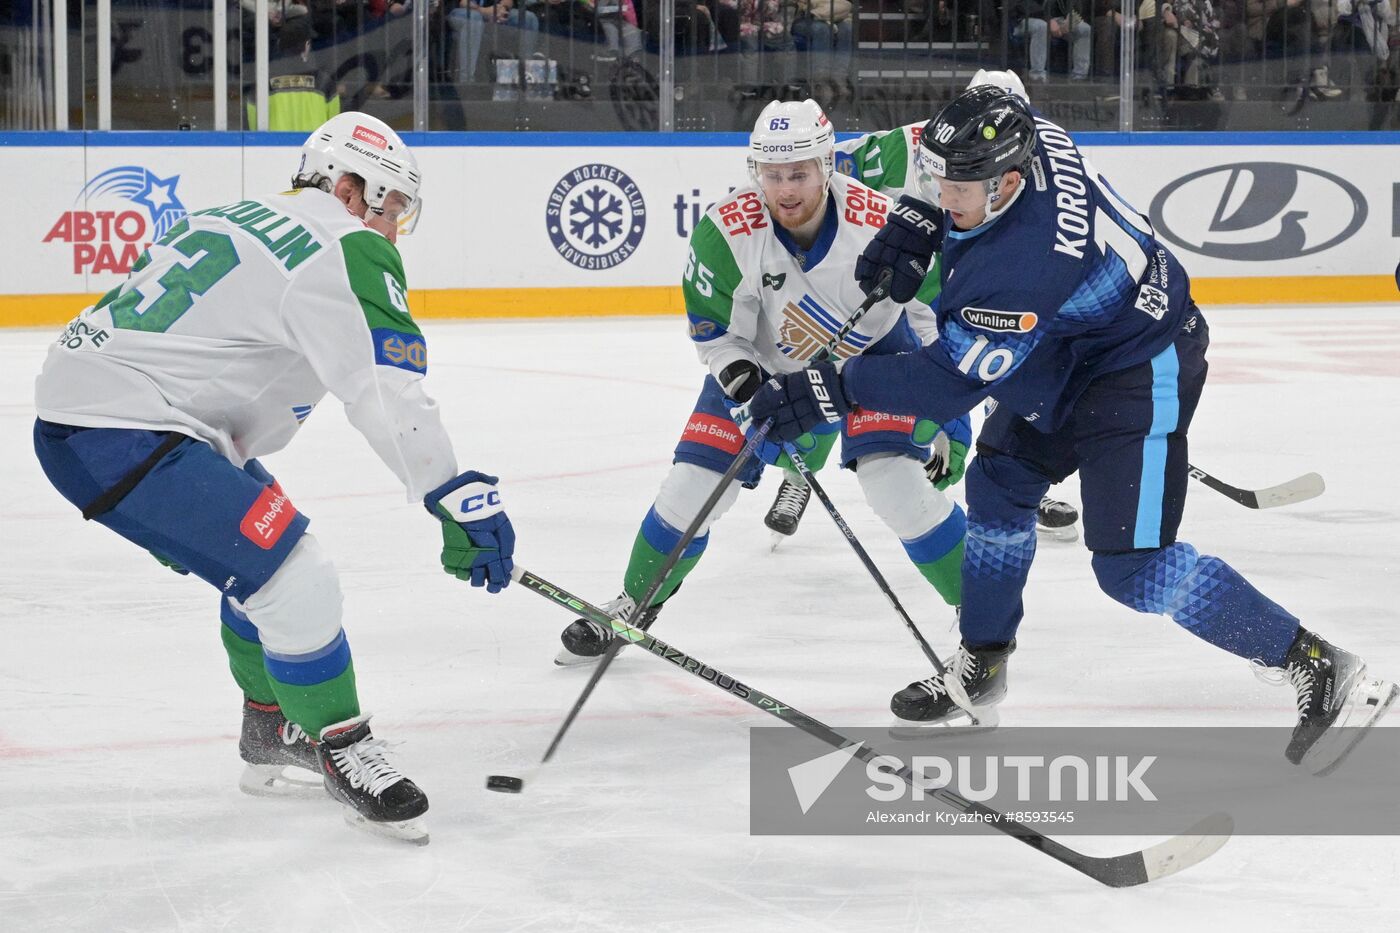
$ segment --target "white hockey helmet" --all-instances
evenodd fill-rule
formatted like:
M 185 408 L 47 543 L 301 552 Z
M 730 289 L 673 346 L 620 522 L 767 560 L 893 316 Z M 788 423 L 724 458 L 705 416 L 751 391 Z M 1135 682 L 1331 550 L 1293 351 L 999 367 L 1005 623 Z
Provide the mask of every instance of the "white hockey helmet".
M 992 85 L 1029 103 L 1028 93 L 1021 79 L 1012 71 L 1008 70 L 1004 71 L 979 69 L 968 85 L 968 89 L 983 85 Z
M 757 164 L 786 164 L 815 159 L 820 163 L 824 184 L 833 173 L 835 141 L 832 124 L 818 103 L 810 98 L 800 102 L 773 101 L 765 107 L 759 116 L 750 137 L 748 164 L 751 177 L 758 184 Z
M 303 144 L 301 165 L 293 179 L 294 184 L 309 185 L 330 192 L 343 174 L 352 173 L 363 178 L 365 183 L 364 199 L 374 213 L 383 213 L 385 200 L 391 192 L 398 191 L 408 202 L 397 220 L 400 234 L 411 233 L 421 214 L 422 203 L 419 193 L 421 179 L 416 158 L 396 132 L 380 119 L 361 112 L 345 112 L 331 118 L 314 131 Z

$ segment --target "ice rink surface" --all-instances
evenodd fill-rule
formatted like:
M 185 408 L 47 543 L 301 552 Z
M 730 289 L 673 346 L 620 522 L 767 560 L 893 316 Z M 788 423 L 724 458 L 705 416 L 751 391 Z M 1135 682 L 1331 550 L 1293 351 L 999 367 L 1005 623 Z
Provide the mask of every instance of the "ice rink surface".
M 520 797 L 485 792 L 487 773 L 518 773 L 537 760 L 587 676 L 551 665 L 567 616 L 517 587 L 493 598 L 440 572 L 438 532 L 327 398 L 289 450 L 264 458 L 340 568 L 362 702 L 402 768 L 431 795 L 431 845 L 416 849 L 349 830 L 331 801 L 256 800 L 237 791 L 239 702 L 219 642 L 216 592 L 192 578 L 179 577 L 70 508 L 46 483 L 31 452 L 32 380 L 53 332 L 6 331 L 0 339 L 0 456 L 5 478 L 0 549 L 0 931 L 87 931 L 806 930 L 1205 930 L 1394 929 L 1400 922 L 1400 847 L 1393 838 L 1235 838 L 1203 865 L 1146 887 L 1110 891 L 1001 834 L 937 838 L 748 836 L 748 727 L 773 720 L 651 657 L 624 654 L 608 673 L 554 760 Z M 1192 430 L 1192 461 L 1239 486 L 1266 486 L 1315 469 L 1328 481 L 1322 499 L 1256 513 L 1194 484 L 1181 537 L 1231 563 L 1325 637 L 1366 656 L 1374 672 L 1400 677 L 1397 468 L 1400 457 L 1400 319 L 1394 306 L 1212 311 L 1211 378 Z M 519 563 L 600 603 L 615 595 L 635 531 L 664 473 L 702 377 L 680 322 L 648 320 L 428 324 L 431 393 L 441 402 L 462 467 L 499 473 L 519 540 Z M 927 672 L 917 648 L 815 502 L 797 536 L 773 554 L 761 518 L 777 486 L 771 475 L 715 528 L 707 556 L 657 623 L 661 638 L 836 727 L 886 724 L 889 693 Z M 1197 641 L 1167 620 L 1134 614 L 1098 592 L 1083 545 L 1040 544 L 1003 724 L 1290 725 L 1293 691 L 1256 682 L 1244 663 Z M 853 476 L 824 471 L 825 485 L 938 651 L 952 650 L 951 619 L 865 504 Z M 1149 839 L 1068 837 L 1067 843 L 1096 855 L 1126 851 Z M 1072 479 L 1060 497 L 1079 503 Z

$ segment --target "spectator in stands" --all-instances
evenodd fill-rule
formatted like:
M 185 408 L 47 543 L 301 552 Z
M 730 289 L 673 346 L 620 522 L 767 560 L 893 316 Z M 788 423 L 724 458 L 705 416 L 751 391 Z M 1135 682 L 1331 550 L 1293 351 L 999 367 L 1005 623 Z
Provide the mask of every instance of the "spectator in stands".
M 1092 46 L 1091 0 L 1025 0 L 1020 9 L 1024 18 L 1012 34 L 1027 43 L 1029 56 L 1029 76 L 1032 81 L 1043 82 L 1047 80 L 1047 65 L 1049 42 L 1050 38 L 1063 39 L 1071 45 L 1071 79 L 1086 80 L 1089 76 Z
M 1182 68 L 1181 85 L 1197 90 L 1198 95 L 1215 100 L 1224 100 L 1224 95 L 1213 81 L 1213 68 L 1219 56 L 1218 18 L 1211 0 L 1176 0 L 1179 39 L 1178 48 Z
M 275 35 L 276 42 L 269 65 L 268 129 L 274 131 L 297 131 L 310 132 L 341 111 L 339 90 L 329 76 L 312 58 L 312 44 L 315 34 L 306 7 L 302 6 L 298 12 L 281 21 Z M 247 111 L 249 128 L 257 128 L 257 113 L 254 98 L 250 96 Z
M 595 0 L 579 0 L 580 4 L 591 13 L 604 42 L 610 48 L 620 52 L 627 58 L 639 57 L 642 51 L 643 41 L 633 0 Z
M 483 35 L 489 25 L 493 32 L 493 47 L 501 44 L 499 29 L 509 27 L 517 39 L 520 59 L 529 57 L 535 52 L 539 29 L 539 18 L 532 12 L 514 8 L 514 0 L 459 0 L 459 6 L 448 13 L 448 21 L 456 36 L 458 73 L 457 79 L 460 84 L 467 84 L 474 80 Z
M 1316 99 L 1333 99 L 1341 95 L 1341 90 L 1331 83 L 1326 59 L 1335 15 L 1333 7 L 1335 0 L 1286 0 L 1281 4 L 1274 0 L 1268 0 L 1269 11 L 1264 30 L 1264 47 L 1266 56 L 1293 59 L 1301 56 L 1305 63 L 1304 70 L 1308 72 L 1302 79 Z
M 834 79 L 846 86 L 850 87 L 852 54 L 854 47 L 853 22 L 853 3 L 849 0 L 797 0 L 798 17 L 790 28 L 792 33 L 808 52 L 811 70 L 814 76 Z
M 787 60 L 795 46 L 784 17 L 782 5 L 778 0 L 737 0 L 743 81 L 751 84 L 760 83 L 760 75 L 775 83 L 785 83 L 787 79 Z
M 1347 35 L 1350 46 L 1367 59 L 1365 80 L 1369 83 L 1368 99 L 1387 101 L 1395 99 L 1396 74 L 1391 62 L 1396 53 L 1391 44 L 1395 43 L 1397 14 L 1391 0 L 1338 0 L 1339 24 Z

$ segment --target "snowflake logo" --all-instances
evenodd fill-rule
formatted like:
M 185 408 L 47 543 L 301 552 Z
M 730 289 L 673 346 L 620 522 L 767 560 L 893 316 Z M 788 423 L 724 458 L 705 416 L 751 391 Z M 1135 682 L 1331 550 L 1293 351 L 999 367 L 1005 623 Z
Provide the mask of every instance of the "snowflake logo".
M 546 225 L 550 240 L 561 257 L 581 268 L 600 271 L 613 268 L 635 253 L 645 228 L 646 208 L 639 186 L 622 170 L 606 164 L 592 163 L 573 170 L 560 179 L 551 192 L 546 205 Z
M 571 233 L 576 237 L 584 239 L 586 244 L 593 247 L 601 247 L 621 233 L 622 201 L 596 184 L 571 202 Z M 608 235 L 602 235 L 605 228 Z

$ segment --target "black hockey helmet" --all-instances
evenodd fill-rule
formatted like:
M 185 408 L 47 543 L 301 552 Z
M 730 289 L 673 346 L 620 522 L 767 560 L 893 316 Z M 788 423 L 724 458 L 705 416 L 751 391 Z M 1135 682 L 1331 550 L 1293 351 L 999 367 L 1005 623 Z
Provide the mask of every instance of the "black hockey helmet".
M 925 125 L 921 137 L 919 158 L 920 168 L 949 181 L 979 181 L 998 178 L 1007 171 L 1017 170 L 1025 174 L 1034 149 L 1035 139 L 1035 121 L 1025 101 L 994 85 L 981 85 L 968 89 L 955 98 Z

